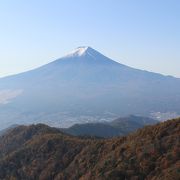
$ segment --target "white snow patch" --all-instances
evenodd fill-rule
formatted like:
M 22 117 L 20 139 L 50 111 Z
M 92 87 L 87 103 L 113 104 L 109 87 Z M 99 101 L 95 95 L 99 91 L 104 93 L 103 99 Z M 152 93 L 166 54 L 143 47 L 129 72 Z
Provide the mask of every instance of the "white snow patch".
M 85 55 L 86 51 L 87 51 L 88 47 L 80 47 L 76 49 L 67 54 L 65 57 L 72 57 L 81 56 Z

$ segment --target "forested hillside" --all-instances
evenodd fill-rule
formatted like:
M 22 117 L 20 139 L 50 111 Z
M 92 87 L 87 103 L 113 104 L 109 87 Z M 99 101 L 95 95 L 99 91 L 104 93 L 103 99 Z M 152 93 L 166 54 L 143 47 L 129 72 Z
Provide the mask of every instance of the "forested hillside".
M 84 138 L 74 137 L 63 133 L 57 129 L 49 127 L 43 124 L 27 126 L 20 126 L 13 129 L 5 135 L 0 137 L 0 179 L 9 180 L 17 179 L 18 180 L 32 180 L 36 179 L 45 180 L 74 180 L 78 179 L 83 180 L 110 180 L 108 179 L 119 180 L 129 179 L 138 180 L 160 180 L 175 180 L 180 178 L 180 119 L 169 120 L 169 121 L 152 126 L 148 126 L 136 132 L 125 137 L 121 137 L 109 139 Z

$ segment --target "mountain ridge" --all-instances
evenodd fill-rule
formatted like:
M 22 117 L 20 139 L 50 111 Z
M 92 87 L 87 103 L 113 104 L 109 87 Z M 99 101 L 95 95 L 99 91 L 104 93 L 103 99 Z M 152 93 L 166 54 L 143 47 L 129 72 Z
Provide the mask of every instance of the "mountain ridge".
M 120 62 L 113 60 L 112 59 L 105 56 L 101 53 L 92 48 L 93 47 L 87 46 L 81 46 L 79 47 L 78 47 L 73 50 L 60 58 L 58 58 L 55 60 L 51 62 L 44 65 L 42 65 L 34 69 L 20 73 L 18 73 L 14 75 L 10 75 L 5 77 L 1 77 L 0 79 L 9 78 L 18 75 L 25 74 L 29 72 L 31 72 L 35 70 L 38 70 L 45 67 L 49 65 L 61 63 L 64 59 L 68 58 L 79 57 L 89 55 L 90 55 L 92 58 L 94 53 L 95 54 L 99 56 L 101 56 L 107 59 L 108 61 L 122 66 L 128 68 L 135 70 L 139 70 L 141 71 L 144 72 L 151 73 L 166 77 L 180 79 L 180 78 L 169 75 L 166 75 L 159 73 L 146 70 L 141 70 L 140 69 L 131 67 L 120 63 Z M 97 60 L 99 59 L 97 58 L 93 58 Z
M 150 118 L 137 116 L 132 115 L 127 117 L 122 117 L 109 122 L 89 123 L 80 124 L 76 124 L 68 128 L 60 129 L 62 131 L 69 134 L 76 136 L 90 136 L 106 138 L 110 138 L 118 136 L 124 136 L 134 132 L 143 127 L 149 125 L 151 125 L 159 123 L 160 122 Z
M 143 180 L 169 179 L 178 180 L 180 176 L 179 171 L 180 166 L 179 155 L 180 120 L 179 118 L 143 128 L 125 137 L 112 138 L 107 140 L 92 138 L 80 138 L 67 135 L 55 128 L 51 128 L 42 124 L 27 126 L 16 127 L 8 134 L 0 138 L 0 178 L 8 180 L 16 179 L 21 180 L 27 179 L 31 180 L 35 179 L 44 180 L 52 179 L 57 180 L 70 179 L 90 180 L 127 179 L 145 179 Z

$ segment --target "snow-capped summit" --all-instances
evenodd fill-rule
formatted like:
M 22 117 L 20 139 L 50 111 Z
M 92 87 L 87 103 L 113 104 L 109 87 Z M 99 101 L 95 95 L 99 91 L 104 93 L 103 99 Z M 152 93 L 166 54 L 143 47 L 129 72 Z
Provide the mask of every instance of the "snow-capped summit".
M 91 63 L 92 66 L 92 63 L 101 65 L 106 64 L 117 65 L 122 66 L 122 64 L 118 63 L 107 57 L 102 54 L 96 50 L 88 46 L 82 46 L 75 49 L 61 58 L 60 58 L 53 62 L 52 63 L 57 65 L 57 63 L 60 64 L 65 61 L 62 60 L 68 60 L 69 66 L 70 64 L 70 62 L 77 62 L 77 59 L 80 63 L 82 62 Z
M 87 46 L 81 46 L 83 47 L 79 47 L 75 49 L 66 55 L 66 57 L 72 57 L 81 56 L 85 55 L 89 48 L 90 50 L 91 48 Z

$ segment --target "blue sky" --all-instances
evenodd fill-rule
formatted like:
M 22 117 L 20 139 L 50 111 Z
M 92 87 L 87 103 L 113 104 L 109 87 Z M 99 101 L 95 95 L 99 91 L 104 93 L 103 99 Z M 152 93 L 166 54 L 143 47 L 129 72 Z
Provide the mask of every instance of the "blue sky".
M 8 0 L 0 2 L 0 77 L 32 69 L 39 66 L 54 60 L 62 56 L 78 46 L 90 46 L 95 49 L 117 61 L 133 67 L 175 76 L 180 77 L 180 1 L 178 0 L 122 0 L 30 0 Z

